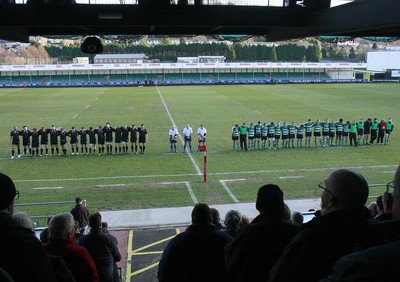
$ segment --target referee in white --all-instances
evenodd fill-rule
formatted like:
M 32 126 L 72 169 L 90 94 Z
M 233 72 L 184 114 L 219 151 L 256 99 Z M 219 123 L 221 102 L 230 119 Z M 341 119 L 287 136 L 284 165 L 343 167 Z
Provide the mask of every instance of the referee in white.
M 191 134 L 192 136 L 193 131 L 189 124 L 187 124 L 186 127 L 183 128 L 184 140 L 184 148 L 183 152 L 186 153 L 187 144 L 189 144 L 189 148 L 191 154 L 192 152 L 192 147 L 191 143 L 192 139 Z
M 206 144 L 206 137 L 207 131 L 205 127 L 201 124 L 197 131 L 198 139 L 198 152 L 200 151 L 200 147 L 201 145 L 205 146 Z
M 169 131 L 170 147 L 170 151 L 176 153 L 177 151 L 176 152 L 177 147 L 176 147 L 178 131 L 177 130 L 173 125 L 172 127 Z

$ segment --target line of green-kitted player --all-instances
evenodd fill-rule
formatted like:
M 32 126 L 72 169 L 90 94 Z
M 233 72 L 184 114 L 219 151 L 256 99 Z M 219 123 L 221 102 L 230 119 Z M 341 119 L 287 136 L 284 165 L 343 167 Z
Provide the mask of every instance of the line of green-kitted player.
M 260 122 L 247 124 L 242 122 L 242 125 L 236 124 L 232 127 L 233 150 L 260 150 L 284 148 L 296 148 L 303 147 L 303 139 L 304 141 L 304 147 L 311 147 L 311 139 L 314 138 L 314 147 L 346 146 L 347 145 L 354 146 L 378 144 L 389 145 L 390 136 L 393 131 L 394 127 L 391 117 L 386 121 L 383 119 L 379 122 L 377 118 L 367 118 L 365 121 L 362 117 L 359 121 L 343 121 L 342 118 L 337 121 L 331 121 L 327 118 L 323 121 L 318 120 L 313 121 L 310 119 L 306 122 L 298 124 L 294 122 L 289 123 L 283 122 L 272 123 Z

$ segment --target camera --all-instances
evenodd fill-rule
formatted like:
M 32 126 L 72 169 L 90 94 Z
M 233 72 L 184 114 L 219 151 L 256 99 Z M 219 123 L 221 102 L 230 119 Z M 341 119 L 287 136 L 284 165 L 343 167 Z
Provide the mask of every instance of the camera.
M 103 46 L 99 37 L 97 36 L 89 36 L 87 37 L 86 37 L 81 45 L 81 50 L 83 53 L 92 54 L 97 54 L 103 52 Z

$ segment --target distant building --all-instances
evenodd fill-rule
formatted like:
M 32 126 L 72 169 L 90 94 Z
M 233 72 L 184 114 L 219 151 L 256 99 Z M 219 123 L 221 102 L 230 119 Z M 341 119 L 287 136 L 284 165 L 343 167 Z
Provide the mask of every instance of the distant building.
M 177 63 L 221 63 L 225 62 L 226 58 L 227 57 L 221 56 L 199 56 L 197 57 L 178 57 L 177 59 Z
M 89 57 L 75 57 L 77 58 L 73 58 L 73 63 L 76 64 L 89 64 Z
M 99 54 L 94 57 L 94 64 L 103 64 L 122 63 L 143 63 L 146 58 L 147 58 L 145 54 Z

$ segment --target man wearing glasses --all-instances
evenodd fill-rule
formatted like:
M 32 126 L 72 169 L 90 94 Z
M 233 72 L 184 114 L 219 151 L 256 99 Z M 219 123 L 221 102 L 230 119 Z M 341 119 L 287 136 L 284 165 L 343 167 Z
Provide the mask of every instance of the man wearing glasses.
M 318 186 L 323 190 L 321 198 L 321 216 L 315 218 L 309 222 L 303 225 L 303 227 L 286 248 L 283 254 L 272 269 L 269 281 L 318 281 L 328 276 L 331 271 L 333 264 L 341 257 L 354 251 L 356 246 L 363 245 L 366 235 L 364 235 L 368 227 L 368 219 L 365 210 L 365 204 L 367 200 L 369 191 L 367 181 L 359 174 L 346 169 L 341 169 L 334 172 L 323 182 Z
M 32 235 L 31 231 L 18 225 L 12 218 L 14 207 L 14 201 L 19 198 L 19 193 L 15 188 L 13 181 L 6 175 L 0 173 L 0 251 L 0 267 L 15 281 L 57 281 L 53 272 L 52 267 L 39 240 Z
M 396 237 L 393 242 L 359 251 L 345 256 L 335 263 L 331 274 L 326 281 L 398 281 L 398 263 L 400 259 L 400 242 L 399 237 Z M 397 230 L 397 236 L 399 235 L 400 229 L 400 166 L 399 166 L 395 174 L 393 182 L 387 183 L 387 193 L 391 192 L 393 196 L 392 214 L 395 221 L 389 222 L 391 229 L 390 231 Z M 390 234 L 387 231 L 385 235 Z M 388 224 L 382 225 L 380 226 L 384 226 Z

